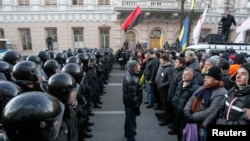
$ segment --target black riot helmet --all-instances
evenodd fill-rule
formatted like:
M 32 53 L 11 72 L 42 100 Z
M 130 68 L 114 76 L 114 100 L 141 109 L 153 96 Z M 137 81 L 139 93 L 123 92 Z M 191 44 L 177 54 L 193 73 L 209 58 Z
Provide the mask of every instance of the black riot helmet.
M 44 64 L 44 65 L 43 69 L 46 74 L 48 77 L 48 78 L 54 74 L 58 72 L 60 72 L 60 67 L 57 61 L 55 60 L 50 59 L 52 60 L 47 60 Z
M 38 82 L 40 76 L 38 68 L 36 63 L 35 63 L 31 61 L 24 61 L 17 63 L 13 68 L 13 81 L 17 83 L 18 84 L 25 85 L 29 84 L 33 84 L 37 83 L 37 80 Z
M 78 64 L 74 63 L 70 63 L 66 64 L 62 69 L 61 72 L 67 73 L 71 75 L 72 77 L 73 75 L 73 77 L 77 83 L 80 83 L 82 79 L 83 75 L 83 71 L 82 69 Z
M 70 56 L 74 56 L 74 52 L 70 50 L 68 50 L 65 52 L 66 58 L 72 57 Z
M 44 62 L 50 59 L 50 55 L 49 55 L 48 51 L 47 51 L 41 50 L 43 51 L 39 51 L 37 55 L 37 56 L 41 58 L 42 62 Z
M 86 51 L 82 48 L 76 48 L 75 51 L 77 54 L 80 53 L 84 53 Z
M 90 59 L 90 63 L 89 67 L 93 68 L 93 66 L 95 63 L 95 56 L 93 52 L 89 52 L 87 53 Z
M 14 141 L 21 141 L 19 140 L 28 141 L 45 141 L 54 140 L 57 138 L 60 128 L 64 111 L 64 105 L 56 98 L 46 93 L 34 91 L 30 92 L 22 93 L 15 97 L 10 100 L 7 104 L 4 109 L 2 118 L 3 128 L 4 132 L 9 140 Z
M 0 98 L 5 98 L 10 99 L 16 96 L 22 92 L 22 90 L 18 85 L 13 82 L 9 81 L 0 81 Z
M 89 67 L 90 63 L 90 59 L 88 53 L 84 52 L 86 53 L 79 53 L 77 56 L 81 61 L 84 67 L 87 68 Z
M 4 61 L 0 61 L 0 72 L 4 74 L 7 80 L 11 81 L 11 78 L 12 66 L 8 63 Z
M 95 54 L 96 58 L 98 59 L 102 57 L 103 57 L 104 54 L 102 50 L 101 51 L 100 49 L 96 51 Z
M 0 124 L 1 122 L 1 117 L 3 109 L 9 100 L 21 93 L 22 93 L 22 89 L 16 84 L 10 81 L 0 81 Z
M 22 60 L 22 55 L 16 51 L 10 50 L 6 52 L 5 52 L 3 56 L 3 61 L 7 62 L 12 65 L 14 65 L 20 61 Z
M 26 60 L 27 61 L 31 61 L 37 64 L 37 65 L 41 65 L 42 61 L 41 58 L 36 55 L 31 55 L 27 57 Z
M 70 94 L 73 90 L 76 90 L 77 86 L 77 85 L 74 79 L 70 74 L 66 73 L 56 73 L 49 78 L 48 83 L 48 93 L 49 93 L 54 96 L 61 100 L 64 104 L 67 104 L 69 100 Z
M 65 64 L 66 60 L 66 57 L 64 53 L 60 52 L 59 52 L 55 54 L 54 57 L 54 58 L 58 63 L 62 65 Z
M 75 63 L 80 65 L 81 67 L 81 60 L 76 56 L 72 56 L 66 59 L 66 64 L 71 63 Z
M 48 53 L 50 57 L 50 59 L 54 59 L 55 52 L 51 50 L 49 50 Z

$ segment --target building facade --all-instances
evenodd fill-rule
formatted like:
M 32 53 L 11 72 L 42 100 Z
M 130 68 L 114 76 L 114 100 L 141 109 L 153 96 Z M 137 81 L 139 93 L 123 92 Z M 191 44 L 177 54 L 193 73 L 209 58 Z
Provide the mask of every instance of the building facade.
M 248 17 L 250 12 L 250 0 L 196 0 L 195 8 L 193 13 L 190 12 L 190 4 L 185 2 L 183 6 L 184 10 L 181 10 L 181 0 L 0 0 L 0 37 L 11 39 L 13 44 L 13 49 L 18 51 L 25 56 L 36 53 L 48 47 L 47 40 L 51 36 L 53 40 L 52 42 L 54 51 L 61 51 L 69 48 L 73 49 L 81 47 L 97 48 L 104 47 L 110 47 L 115 51 L 123 46 L 123 42 L 127 40 L 130 48 L 134 48 L 138 40 L 141 43 L 146 47 L 151 48 L 160 48 L 160 36 L 164 33 L 164 41 L 167 41 L 171 44 L 175 42 L 179 35 L 183 17 L 192 14 L 191 27 L 191 33 L 203 11 L 208 3 L 209 9 L 202 29 L 201 36 L 205 36 L 210 33 L 217 33 L 219 22 L 226 8 L 230 9 L 235 17 L 237 23 L 240 23 Z M 121 28 L 121 24 L 123 23 L 130 13 L 138 4 L 145 14 L 144 20 L 132 29 L 125 33 Z M 233 41 L 235 37 L 234 25 L 231 29 L 230 39 Z M 247 42 L 250 34 L 247 31 Z M 190 43 L 192 43 L 192 37 L 190 36 Z

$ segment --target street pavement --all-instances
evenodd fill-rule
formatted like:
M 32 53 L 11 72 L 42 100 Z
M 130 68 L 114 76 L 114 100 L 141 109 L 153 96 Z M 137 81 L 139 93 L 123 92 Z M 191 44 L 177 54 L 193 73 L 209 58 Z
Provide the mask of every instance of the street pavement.
M 95 123 L 95 125 L 91 126 L 93 137 L 85 140 L 90 141 L 126 141 L 126 138 L 124 136 L 124 125 L 125 115 L 124 108 L 122 100 L 122 83 L 125 71 L 121 71 L 117 65 L 114 65 L 114 68 L 110 75 L 109 84 L 105 85 L 107 93 L 103 95 L 101 100 L 103 103 L 101 109 L 92 109 L 95 115 L 90 117 L 91 121 Z M 137 120 L 137 130 L 136 141 L 177 141 L 176 135 L 169 135 L 168 132 L 169 130 L 167 126 L 159 126 L 159 122 L 155 114 L 157 111 L 152 108 L 150 109 L 146 109 L 146 105 L 142 103 L 141 108 L 141 115 L 137 117 L 136 122 Z M 143 102 L 147 101 L 146 100 L 146 93 L 144 90 L 143 97 Z

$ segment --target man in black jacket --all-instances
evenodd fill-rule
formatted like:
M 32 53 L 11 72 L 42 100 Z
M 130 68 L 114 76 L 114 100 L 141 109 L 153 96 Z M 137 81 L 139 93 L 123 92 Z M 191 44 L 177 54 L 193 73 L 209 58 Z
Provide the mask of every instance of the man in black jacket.
M 233 22 L 234 26 L 236 26 L 236 22 L 235 21 L 234 16 L 230 15 L 230 11 L 228 10 L 226 10 L 226 12 L 224 16 L 223 16 L 221 20 L 222 24 L 222 34 L 224 35 L 225 39 L 225 41 L 228 41 L 229 31 L 230 33 L 230 28 Z
M 124 125 L 125 134 L 124 134 L 127 139 L 127 141 L 135 141 L 136 129 L 136 116 L 139 116 L 140 114 L 140 106 L 142 102 L 142 97 L 143 93 L 142 92 L 142 88 L 139 82 L 139 80 L 140 66 L 138 62 L 134 60 L 130 60 L 127 64 L 128 71 L 126 73 L 123 80 L 123 103 L 125 107 L 125 127 Z

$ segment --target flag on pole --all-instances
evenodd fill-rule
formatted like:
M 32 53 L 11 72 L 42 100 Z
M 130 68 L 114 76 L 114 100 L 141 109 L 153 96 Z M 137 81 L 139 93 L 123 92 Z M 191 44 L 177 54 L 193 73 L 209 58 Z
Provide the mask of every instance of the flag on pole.
M 245 41 L 245 37 L 246 31 L 241 31 L 237 36 L 237 38 L 236 38 L 234 43 L 244 43 Z
M 137 25 L 141 22 L 142 22 L 144 18 L 144 14 L 141 9 L 139 5 L 130 13 L 130 14 L 127 18 L 123 23 L 121 26 L 121 27 L 125 32 L 129 30 L 130 29 L 131 29 Z
M 195 1 L 196 0 L 188 0 L 188 1 L 190 4 L 190 10 L 193 10 L 194 9 Z
M 162 49 L 164 44 L 164 39 L 165 37 L 163 31 L 161 31 L 160 42 L 160 49 Z
M 182 51 L 185 50 L 187 43 L 188 28 L 189 20 L 188 16 L 187 16 L 184 22 L 179 36 L 180 46 L 182 49 Z
M 238 33 L 242 31 L 244 31 L 250 29 L 250 15 L 247 19 L 238 26 L 237 25 L 236 32 L 237 33 Z
M 246 31 L 250 29 L 250 15 L 247 19 L 238 26 L 237 25 L 236 32 L 236 33 L 240 33 L 237 35 L 236 41 L 235 39 L 235 43 L 244 43 L 245 41 L 245 37 Z
M 193 37 L 195 46 L 197 43 L 198 45 L 198 43 L 200 36 L 201 29 L 205 20 L 206 12 L 207 14 L 208 5 L 207 5 L 203 13 L 198 20 L 196 25 L 193 31 Z

